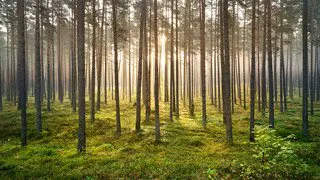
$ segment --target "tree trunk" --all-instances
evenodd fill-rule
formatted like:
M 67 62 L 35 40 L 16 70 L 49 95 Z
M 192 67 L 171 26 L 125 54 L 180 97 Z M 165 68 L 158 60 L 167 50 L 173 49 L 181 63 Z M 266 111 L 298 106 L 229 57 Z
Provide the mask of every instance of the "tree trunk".
M 139 56 L 138 67 L 137 86 L 137 90 L 136 109 L 136 125 L 135 123 L 136 132 L 137 134 L 141 132 L 141 94 L 142 70 L 143 52 L 144 44 L 143 46 L 144 39 L 144 35 L 145 31 L 144 27 L 146 22 L 146 0 L 142 0 L 141 5 L 141 10 L 140 25 L 139 44 Z
M 243 24 L 244 29 L 243 34 L 244 32 L 243 37 L 243 104 L 245 110 L 246 108 L 246 76 L 245 69 L 246 65 L 245 63 L 246 59 L 245 55 L 246 49 L 246 21 L 247 9 L 245 6 L 244 19 L 244 26 Z
M 71 71 L 72 75 L 71 78 L 72 86 L 71 84 L 72 94 L 72 99 L 71 97 L 72 104 L 72 108 L 73 112 L 76 112 L 76 106 L 77 108 L 76 99 L 76 94 L 77 80 L 76 75 L 77 77 L 76 68 L 76 58 L 75 54 L 76 46 L 76 16 L 77 18 L 76 11 L 76 4 L 75 0 L 74 0 L 73 11 L 73 20 L 72 37 L 71 41 L 72 45 L 72 52 L 71 54 L 72 58 Z
M 170 68 L 171 66 L 170 75 L 170 121 L 173 122 L 173 113 L 175 110 L 175 98 L 174 93 L 175 95 L 174 84 L 175 86 L 174 79 L 175 79 L 174 76 L 174 31 L 173 20 L 174 4 L 174 0 L 171 0 L 171 35 L 170 37 L 171 41 L 170 50 Z
M 116 109 L 116 132 L 119 136 L 121 134 L 121 130 L 120 113 L 120 109 L 119 94 L 119 90 L 118 65 L 118 42 L 117 23 L 117 5 L 118 1 L 116 0 L 112 0 L 112 15 L 113 13 L 112 21 L 114 41 L 114 65 L 115 83 L 115 91 Z
M 92 44 L 92 64 L 91 69 L 91 88 L 90 95 L 91 99 L 90 104 L 90 118 L 91 122 L 94 122 L 95 120 L 95 85 L 96 67 L 96 58 L 95 60 L 96 54 L 96 0 L 93 0 L 92 8 L 93 24 Z
M 18 68 L 19 72 L 18 79 L 19 99 L 21 110 L 21 132 L 22 138 L 21 145 L 26 147 L 27 143 L 27 119 L 26 108 L 27 110 L 26 103 L 27 96 L 26 85 L 26 81 L 25 76 L 26 74 L 25 67 L 25 19 L 24 15 L 25 7 L 24 0 L 18 0 L 17 3 L 18 26 L 18 50 L 17 54 L 18 62 Z
M 285 80 L 284 61 L 283 38 L 283 33 L 281 30 L 280 34 L 280 111 L 283 112 L 284 110 L 284 96 Z M 280 10 L 281 10 L 280 15 L 280 26 L 282 30 L 283 26 L 283 4 L 282 0 L 280 1 L 280 5 L 281 7 Z
M 275 30 L 274 45 L 274 99 L 276 103 L 278 99 L 278 87 L 277 72 L 277 54 L 278 50 L 277 41 L 278 37 L 277 34 L 277 30 Z M 276 25 L 278 25 L 278 23 L 277 19 L 278 19 L 276 15 Z
M 40 52 L 40 21 L 39 17 L 40 11 L 40 4 L 39 0 L 37 0 L 36 3 L 36 18 L 35 37 L 35 99 L 36 111 L 36 115 L 37 129 L 38 133 L 41 133 L 42 131 L 42 124 L 41 105 L 41 71 Z
M 252 142 L 256 141 L 255 140 L 254 133 L 254 124 L 255 118 L 254 120 L 255 110 L 255 55 L 256 57 L 255 50 L 255 43 L 256 39 L 255 35 L 256 31 L 255 27 L 256 17 L 256 0 L 252 0 L 252 34 L 251 55 L 251 68 L 250 87 L 250 100 L 251 98 L 250 105 L 250 136 L 249 140 Z
M 200 60 L 201 66 L 201 87 L 202 97 L 202 124 L 203 128 L 206 128 L 207 121 L 206 112 L 206 76 L 205 72 L 206 68 L 205 63 L 205 0 L 201 0 L 200 3 L 200 26 L 200 54 L 201 62 Z
M 5 84 L 3 80 L 2 82 L 2 72 L 4 72 L 2 69 L 2 62 L 3 62 L 1 57 L 1 53 L 0 56 L 0 112 L 2 112 L 3 108 L 2 95 L 3 91 L 2 91 L 4 88 L 4 84 Z
M 84 27 L 85 7 L 85 1 L 83 0 L 77 0 L 77 47 L 78 53 L 77 51 L 78 57 L 78 90 L 79 96 L 78 94 L 79 118 L 78 139 L 78 151 L 81 152 L 85 151 L 86 146 L 85 119 L 85 31 Z
M 159 142 L 160 140 L 160 130 L 159 111 L 159 85 L 158 80 L 159 82 L 158 65 L 158 29 L 157 22 L 158 24 L 157 13 L 157 9 L 158 11 L 157 4 L 157 0 L 154 0 L 154 33 L 155 51 L 155 75 L 154 90 L 155 112 L 155 126 L 156 142 Z
M 98 72 L 97 76 L 98 80 L 98 85 L 97 102 L 97 110 L 100 110 L 101 98 L 101 88 L 102 66 L 103 42 L 104 24 L 105 6 L 105 0 L 103 0 L 103 2 L 102 7 L 103 5 L 102 12 L 101 26 L 100 31 L 100 48 L 99 52 L 98 67 Z M 106 54 L 105 55 L 106 57 Z
M 268 19 L 267 23 L 268 29 L 268 51 L 268 67 L 269 85 L 269 126 L 270 128 L 274 128 L 274 103 L 273 80 L 273 75 L 272 56 L 272 52 L 271 27 L 271 19 L 272 9 L 271 0 L 268 0 L 266 4 L 267 4 L 268 14 Z
M 313 115 L 314 115 L 314 42 L 313 44 L 314 38 L 314 30 L 313 32 L 314 26 L 314 22 L 313 24 L 314 18 L 314 0 L 311 0 L 311 10 L 310 29 L 311 43 L 310 41 L 311 46 L 310 59 L 310 114 Z
M 61 18 L 59 14 L 58 21 L 58 30 L 57 28 L 58 34 L 58 48 L 57 46 L 58 54 L 58 94 L 60 103 L 64 102 L 63 101 L 63 95 L 64 97 L 63 92 L 64 94 L 63 89 L 62 74 L 61 59 L 61 55 L 62 57 L 61 52 L 61 22 L 60 18 Z M 59 7 L 59 11 L 61 12 L 61 7 Z
M 302 126 L 303 134 L 306 136 L 308 136 L 308 0 L 304 0 L 303 3 L 303 48 L 303 92 L 302 111 Z
M 131 70 L 131 62 L 132 64 L 131 59 L 131 16 L 130 18 L 131 13 L 129 9 L 129 25 L 128 29 L 129 37 L 129 56 L 128 61 L 129 59 L 128 65 L 129 63 L 129 70 L 128 68 L 129 77 L 128 75 L 129 79 L 128 85 L 129 95 L 129 101 L 131 104 L 132 96 L 131 98 L 132 94 L 132 87 L 131 89 L 132 85 Z
M 262 68 L 261 81 L 262 90 L 261 94 L 262 100 L 262 114 L 265 115 L 266 103 L 266 53 L 267 33 L 267 1 L 264 1 L 264 20 L 263 37 L 263 51 Z
M 50 103 L 51 99 L 51 49 L 52 41 L 51 32 L 52 30 L 50 26 L 49 28 L 50 24 L 49 17 L 50 17 L 49 12 L 48 10 L 47 19 L 48 26 L 47 29 L 47 109 L 49 113 L 51 111 L 51 107 Z M 47 1 L 47 8 L 49 8 L 49 1 Z

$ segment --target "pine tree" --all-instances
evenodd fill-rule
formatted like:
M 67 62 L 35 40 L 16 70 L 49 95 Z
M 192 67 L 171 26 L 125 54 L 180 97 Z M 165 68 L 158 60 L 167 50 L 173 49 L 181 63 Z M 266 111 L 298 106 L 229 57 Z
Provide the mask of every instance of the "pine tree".
M 86 137 L 85 126 L 86 128 L 85 117 L 85 75 L 85 34 L 84 24 L 85 12 L 85 1 L 83 0 L 77 0 L 77 39 L 78 69 L 78 94 L 79 92 L 78 98 L 79 118 L 78 139 L 78 151 L 81 152 L 85 151 L 86 147 Z
M 22 138 L 21 143 L 22 147 L 27 145 L 27 119 L 26 108 L 27 110 L 26 103 L 27 96 L 26 85 L 26 81 L 25 77 L 26 73 L 25 60 L 25 12 L 25 4 L 24 0 L 18 0 L 17 3 L 18 26 L 18 49 L 17 53 L 18 63 L 18 71 L 19 69 L 18 81 L 19 99 L 21 111 L 21 132 Z

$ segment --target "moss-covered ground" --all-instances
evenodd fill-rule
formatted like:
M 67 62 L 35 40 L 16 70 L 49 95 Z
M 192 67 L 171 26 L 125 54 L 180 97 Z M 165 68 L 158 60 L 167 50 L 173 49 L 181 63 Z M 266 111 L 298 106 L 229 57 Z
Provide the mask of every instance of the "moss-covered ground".
M 253 144 L 248 142 L 249 132 L 249 109 L 245 110 L 239 105 L 235 105 L 235 111 L 232 117 L 233 125 L 234 145 L 227 145 L 225 141 L 225 126 L 222 120 L 222 113 L 218 112 L 216 107 L 207 104 L 208 122 L 207 129 L 203 129 L 201 123 L 201 108 L 200 101 L 196 101 L 195 108 L 195 116 L 191 117 L 188 114 L 188 108 L 181 103 L 180 107 L 181 111 L 179 119 L 174 119 L 173 124 L 169 120 L 169 104 L 160 103 L 161 131 L 161 143 L 154 143 L 154 112 L 153 110 L 150 123 L 144 122 L 144 113 L 142 117 L 142 132 L 139 136 L 134 133 L 135 121 L 135 105 L 126 101 L 121 101 L 121 117 L 122 133 L 120 137 L 115 134 L 115 109 L 114 102 L 110 100 L 109 105 L 102 105 L 101 110 L 97 112 L 95 122 L 91 124 L 89 114 L 89 106 L 87 102 L 87 122 L 86 126 L 87 142 L 87 152 L 81 155 L 76 151 L 77 141 L 78 113 L 73 113 L 69 102 L 60 103 L 56 102 L 52 104 L 52 111 L 48 112 L 45 105 L 43 105 L 43 133 L 38 136 L 35 126 L 35 110 L 32 97 L 28 104 L 28 147 L 20 147 L 20 121 L 19 114 L 13 104 L 5 102 L 3 112 L 0 112 L 0 179 L 44 178 L 65 179 L 113 179 L 117 178 L 148 179 L 158 178 L 163 179 L 187 179 L 224 178 L 229 179 L 240 178 L 238 168 L 240 162 L 245 162 L 249 164 L 260 166 L 259 161 L 254 157 Z M 315 104 L 315 115 L 309 117 L 310 137 L 306 138 L 301 135 L 301 110 L 300 99 L 297 99 L 288 103 L 288 112 L 280 113 L 278 103 L 275 113 L 275 123 L 276 133 L 280 136 L 285 137 L 291 134 L 296 134 L 296 139 L 293 143 L 295 148 L 295 152 L 307 165 L 312 179 L 320 179 L 320 104 Z M 256 125 L 268 126 L 268 113 L 265 118 L 257 111 Z

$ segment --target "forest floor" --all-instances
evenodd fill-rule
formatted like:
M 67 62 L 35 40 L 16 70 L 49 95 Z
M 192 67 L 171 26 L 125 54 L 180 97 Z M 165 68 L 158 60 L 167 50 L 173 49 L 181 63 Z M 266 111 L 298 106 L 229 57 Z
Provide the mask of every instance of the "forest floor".
M 23 149 L 20 145 L 20 116 L 13 104 L 4 102 L 4 111 L 0 113 L 0 179 L 44 178 L 109 179 L 121 178 L 148 179 L 158 178 L 163 179 L 187 179 L 224 178 L 229 179 L 281 177 L 320 179 L 320 104 L 315 104 L 315 115 L 309 117 L 310 137 L 305 139 L 301 134 L 301 107 L 299 99 L 288 102 L 288 111 L 284 113 L 279 112 L 279 103 L 275 112 L 275 122 L 276 136 L 281 138 L 276 140 L 258 132 L 257 143 L 249 143 L 249 107 L 245 111 L 241 105 L 235 105 L 235 111 L 232 117 L 234 145 L 227 145 L 225 141 L 225 126 L 222 120 L 222 113 L 218 112 L 216 107 L 207 104 L 208 122 L 207 129 L 203 129 L 201 123 L 201 108 L 200 101 L 196 101 L 195 116 L 189 117 L 187 108 L 181 101 L 181 111 L 179 119 L 174 119 L 173 123 L 169 123 L 169 104 L 160 103 L 161 131 L 161 143 L 155 144 L 154 139 L 154 111 L 152 111 L 151 122 L 142 124 L 142 133 L 138 136 L 134 134 L 135 120 L 135 105 L 126 101 L 121 102 L 121 114 L 122 136 L 115 135 L 115 108 L 113 101 L 106 105 L 102 105 L 101 110 L 96 113 L 96 119 L 94 123 L 90 123 L 89 105 L 87 102 L 87 150 L 85 154 L 76 153 L 77 141 L 78 113 L 72 113 L 70 102 L 60 103 L 56 102 L 52 104 L 52 111 L 48 113 L 45 104 L 43 108 L 43 134 L 38 136 L 35 126 L 35 111 L 32 97 L 28 105 L 28 146 Z M 268 125 L 268 113 L 265 118 L 257 111 L 256 125 L 264 126 Z M 280 154 L 284 154 L 285 164 L 278 164 L 277 160 L 281 162 Z M 295 133 L 294 138 L 280 139 Z M 275 150 L 268 149 L 269 142 Z M 290 140 L 290 145 L 285 144 Z M 144 113 L 141 117 L 144 121 Z M 280 145 L 280 149 L 275 148 Z

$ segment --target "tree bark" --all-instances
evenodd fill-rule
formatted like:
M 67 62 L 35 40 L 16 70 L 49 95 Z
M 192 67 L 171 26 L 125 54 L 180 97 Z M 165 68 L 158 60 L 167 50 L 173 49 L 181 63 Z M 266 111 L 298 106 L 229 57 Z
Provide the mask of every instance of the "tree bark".
M 18 62 L 18 70 L 20 70 L 18 74 L 19 82 L 18 86 L 19 92 L 19 99 L 21 110 L 21 132 L 22 138 L 21 145 L 26 147 L 27 143 L 27 119 L 26 108 L 27 110 L 26 103 L 27 95 L 26 86 L 26 82 L 25 75 L 26 75 L 25 66 L 25 18 L 24 14 L 25 8 L 24 0 L 18 0 L 17 3 L 18 26 L 18 50 L 17 54 Z
M 267 31 L 268 37 L 268 67 L 269 85 L 269 126 L 270 128 L 274 128 L 274 103 L 273 80 L 273 75 L 272 56 L 272 52 L 271 27 L 271 19 L 272 9 L 271 0 L 267 0 L 268 17 L 267 23 L 268 29 L 268 33 Z
M 255 35 L 256 31 L 255 27 L 256 17 L 256 0 L 252 0 L 252 35 L 251 54 L 251 68 L 250 87 L 250 100 L 251 98 L 250 105 L 250 136 L 249 140 L 252 142 L 256 141 L 255 140 L 254 133 L 254 124 L 255 118 L 254 120 L 255 110 L 255 55 L 256 57 L 255 50 L 255 42 L 256 38 Z
M 155 112 L 155 130 L 156 138 L 155 136 L 156 142 L 159 142 L 160 140 L 160 129 L 159 110 L 159 85 L 158 80 L 159 82 L 158 65 L 158 27 L 157 23 L 158 19 L 157 11 L 158 9 L 157 4 L 157 0 L 154 0 L 154 33 L 155 51 L 155 70 L 154 68 L 155 74 L 154 90 Z
M 114 45 L 114 63 L 115 89 L 116 110 L 116 132 L 119 136 L 121 133 L 121 128 L 120 115 L 120 111 L 119 92 L 119 79 L 118 74 L 119 76 L 118 67 L 118 44 L 117 19 L 117 6 L 118 0 L 112 0 L 112 15 L 113 13 L 112 22 L 113 29 Z
M 205 54 L 205 0 L 201 0 L 200 3 L 200 26 L 200 51 L 201 75 L 201 84 L 202 102 L 202 124 L 203 128 L 206 128 L 207 121 L 206 112 L 206 77 Z
M 96 64 L 96 0 L 93 0 L 92 8 L 93 24 L 92 44 L 92 58 L 91 75 L 91 88 L 90 95 L 91 99 L 90 104 L 90 121 L 93 122 L 95 121 L 95 88 Z
M 308 136 L 308 0 L 304 0 L 303 3 L 303 48 L 303 92 L 302 111 L 302 126 L 303 134 L 306 136 Z
M 222 4 L 221 13 L 222 17 L 221 18 L 221 24 L 223 31 L 220 32 L 222 40 L 221 41 L 221 47 L 223 50 L 221 54 L 223 55 L 223 58 L 221 58 L 221 69 L 225 69 L 222 73 L 222 86 L 223 92 L 222 90 L 223 98 L 223 120 L 226 126 L 226 139 L 229 144 L 233 143 L 232 123 L 231 112 L 230 91 L 230 65 L 229 44 L 229 23 L 228 0 L 223 0 Z
M 41 101 L 41 72 L 40 53 L 40 21 L 39 17 L 40 11 L 40 4 L 39 0 L 37 0 L 36 3 L 36 18 L 35 37 L 35 97 L 36 115 L 37 129 L 38 133 L 41 133 L 42 132 L 42 128 Z
M 141 132 L 141 95 L 142 69 L 143 53 L 143 49 L 144 45 L 143 45 L 145 29 L 144 28 L 146 21 L 146 0 L 142 0 L 141 3 L 141 12 L 140 23 L 139 46 L 139 54 L 138 67 L 137 86 L 137 90 L 136 109 L 136 122 L 135 126 L 136 132 L 137 134 Z
M 78 151 L 81 152 L 85 151 L 86 147 L 86 134 L 85 129 L 86 125 L 85 118 L 85 45 L 85 31 L 84 27 L 85 5 L 85 1 L 83 0 L 77 0 L 77 47 L 78 53 L 77 51 L 78 57 L 78 90 L 79 94 L 78 97 L 79 115 L 78 113 L 79 118 L 78 139 Z

